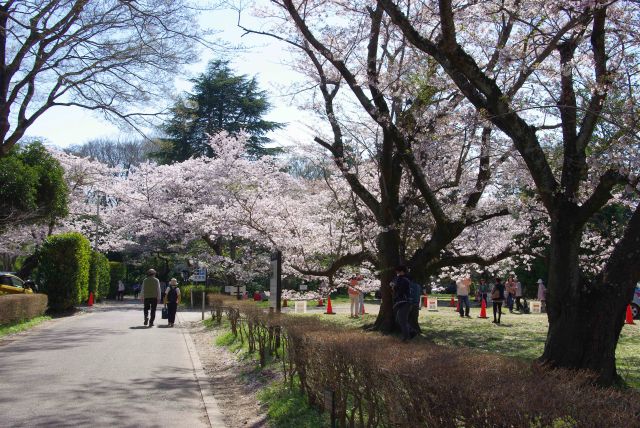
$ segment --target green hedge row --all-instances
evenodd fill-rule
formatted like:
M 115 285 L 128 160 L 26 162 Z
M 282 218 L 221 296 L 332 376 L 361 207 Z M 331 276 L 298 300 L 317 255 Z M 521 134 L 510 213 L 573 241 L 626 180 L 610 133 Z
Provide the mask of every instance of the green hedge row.
M 127 273 L 127 269 L 125 263 L 115 262 L 109 262 L 110 276 L 110 285 L 106 297 L 112 298 L 116 296 L 117 292 L 118 280 L 125 280 Z
M 92 251 L 91 256 L 91 262 L 89 276 L 88 292 L 93 292 L 96 300 L 100 300 L 106 298 L 109 293 L 111 273 L 110 267 L 110 263 L 106 256 L 96 251 Z
M 15 294 L 11 295 L 0 295 L 0 325 L 9 324 L 31 319 L 43 315 L 47 308 L 48 300 L 46 295 L 42 294 Z
M 41 291 L 49 296 L 49 306 L 52 311 L 57 312 L 67 310 L 87 300 L 91 254 L 90 242 L 82 235 L 76 232 L 50 236 L 41 247 L 39 270 L 41 277 Z

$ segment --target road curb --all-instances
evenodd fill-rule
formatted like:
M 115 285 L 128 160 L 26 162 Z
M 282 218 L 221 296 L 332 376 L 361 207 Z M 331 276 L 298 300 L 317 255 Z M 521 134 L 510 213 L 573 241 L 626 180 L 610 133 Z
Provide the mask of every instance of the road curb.
M 199 389 L 201 394 L 209 424 L 213 428 L 226 428 L 222 414 L 215 398 L 209 389 L 209 380 L 203 369 L 201 361 L 191 335 L 184 328 L 180 328 L 181 332 L 186 344 L 194 369 L 194 374 L 198 383 Z M 181 323 L 185 322 L 184 318 L 178 313 Z

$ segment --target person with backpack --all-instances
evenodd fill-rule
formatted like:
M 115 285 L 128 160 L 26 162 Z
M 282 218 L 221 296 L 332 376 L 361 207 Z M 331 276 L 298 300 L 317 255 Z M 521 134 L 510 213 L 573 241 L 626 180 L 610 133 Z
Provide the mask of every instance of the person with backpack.
M 493 306 L 493 316 L 494 318 L 493 323 L 500 324 L 501 316 L 502 305 L 504 301 L 505 297 L 505 286 L 501 283 L 501 279 L 497 276 L 491 293 L 491 297 Z
M 178 305 L 180 302 L 180 297 L 181 297 L 179 288 L 177 286 L 177 281 L 174 277 L 170 281 L 165 293 L 164 302 L 168 309 L 168 326 L 173 328 Z
M 406 275 L 408 269 L 403 265 L 395 267 L 396 278 L 392 284 L 393 298 L 393 308 L 395 315 L 396 321 L 400 328 L 402 333 L 402 341 L 407 342 L 411 337 L 411 331 L 409 326 L 410 296 L 410 292 L 411 284 Z

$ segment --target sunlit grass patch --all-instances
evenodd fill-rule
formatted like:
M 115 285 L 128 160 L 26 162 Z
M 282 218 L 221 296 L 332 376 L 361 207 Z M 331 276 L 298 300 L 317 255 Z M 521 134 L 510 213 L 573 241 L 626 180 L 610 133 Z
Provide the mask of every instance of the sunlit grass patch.
M 32 328 L 42 323 L 51 319 L 51 316 L 41 316 L 29 320 L 0 326 L 0 337 L 6 336 L 12 334 L 18 333 Z

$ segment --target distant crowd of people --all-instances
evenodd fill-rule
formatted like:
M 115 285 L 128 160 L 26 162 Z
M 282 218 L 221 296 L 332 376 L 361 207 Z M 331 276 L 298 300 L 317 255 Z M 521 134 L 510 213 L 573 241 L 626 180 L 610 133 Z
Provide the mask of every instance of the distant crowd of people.
M 476 300 L 485 303 L 488 307 L 489 297 L 492 303 L 495 323 L 500 323 L 503 303 L 508 308 L 510 313 L 516 312 L 528 312 L 528 305 L 523 296 L 523 287 L 521 283 L 515 275 L 511 274 L 503 284 L 501 277 L 496 277 L 493 284 L 487 284 L 484 278 L 480 279 L 477 289 L 476 296 Z M 470 278 L 459 279 L 456 283 L 456 293 L 460 302 L 460 316 L 468 316 L 469 312 L 469 297 L 471 282 Z M 546 301 L 546 288 L 542 279 L 538 279 L 537 284 L 538 288 L 537 297 L 542 303 L 543 311 Z M 466 312 L 463 315 L 463 304 Z
M 394 317 L 402 333 L 402 341 L 407 341 L 419 333 L 417 320 L 420 307 L 420 296 L 422 292 L 422 287 L 412 281 L 408 275 L 406 266 L 402 265 L 395 268 L 395 277 L 391 285 L 392 289 Z M 528 304 L 524 296 L 523 287 L 515 274 L 511 274 L 504 283 L 499 276 L 489 285 L 484 277 L 480 279 L 475 292 L 476 300 L 488 306 L 491 301 L 493 312 L 493 323 L 500 324 L 503 307 L 505 304 L 510 313 L 517 312 L 528 312 Z M 472 281 L 469 276 L 456 280 L 455 289 L 459 305 L 458 310 L 461 318 L 470 318 L 472 287 Z M 352 302 L 352 317 L 358 314 L 357 300 L 358 296 L 357 282 L 358 278 L 353 277 L 349 287 L 349 295 Z M 537 297 L 541 302 L 543 311 L 545 310 L 546 296 L 546 288 L 542 279 L 537 280 Z
M 480 279 L 477 289 L 476 296 L 476 300 L 485 303 L 488 307 L 489 297 L 492 302 L 494 323 L 500 324 L 503 304 L 505 304 L 510 313 L 516 312 L 528 312 L 528 306 L 523 296 L 523 287 L 521 283 L 515 275 L 511 274 L 503 284 L 501 277 L 496 277 L 493 284 L 487 284 L 484 278 Z M 469 317 L 470 307 L 469 297 L 472 283 L 470 278 L 461 278 L 456 283 L 456 292 L 459 302 L 460 317 Z M 537 297 L 542 303 L 543 311 L 546 301 L 546 288 L 542 279 L 538 279 L 537 284 L 538 288 Z

